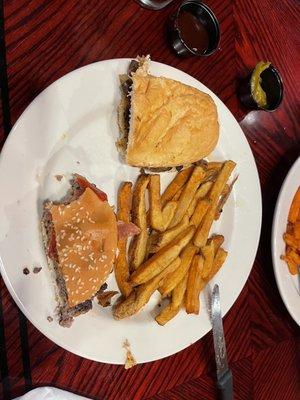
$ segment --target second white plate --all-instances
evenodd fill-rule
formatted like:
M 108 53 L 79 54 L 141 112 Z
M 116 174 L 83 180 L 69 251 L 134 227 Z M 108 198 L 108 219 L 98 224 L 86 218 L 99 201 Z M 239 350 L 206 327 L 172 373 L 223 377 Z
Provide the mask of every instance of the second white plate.
M 300 326 L 300 298 L 298 277 L 290 274 L 285 262 L 279 257 L 285 253 L 285 243 L 283 239 L 283 235 L 286 230 L 288 214 L 294 196 L 300 184 L 300 156 L 290 170 L 283 184 L 278 197 L 273 220 L 272 237 L 272 253 L 274 272 L 280 294 L 285 305 L 290 314 L 298 325 Z

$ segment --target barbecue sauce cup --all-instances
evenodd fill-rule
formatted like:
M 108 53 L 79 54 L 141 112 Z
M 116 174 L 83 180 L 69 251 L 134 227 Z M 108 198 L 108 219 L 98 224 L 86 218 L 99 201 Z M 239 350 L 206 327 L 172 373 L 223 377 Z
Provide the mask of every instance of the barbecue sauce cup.
M 208 56 L 214 53 L 218 49 L 220 38 L 220 30 L 218 20 L 210 8 L 205 4 L 195 0 L 187 0 L 182 3 L 175 14 L 171 19 L 169 23 L 168 30 L 171 45 L 178 56 L 184 57 L 193 56 Z

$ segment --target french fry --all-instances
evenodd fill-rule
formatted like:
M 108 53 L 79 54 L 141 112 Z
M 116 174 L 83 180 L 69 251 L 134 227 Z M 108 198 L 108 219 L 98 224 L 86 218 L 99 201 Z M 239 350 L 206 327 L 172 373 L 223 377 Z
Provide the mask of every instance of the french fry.
M 215 255 L 222 244 L 223 244 L 224 240 L 224 236 L 222 235 L 214 235 L 208 240 L 207 244 L 213 243 L 214 247 L 214 253 Z
M 174 215 L 177 207 L 177 202 L 175 201 L 171 201 L 167 203 L 166 204 L 162 210 L 163 227 L 163 231 L 165 231 L 168 227 L 173 218 Z
M 190 223 L 195 226 L 198 227 L 201 222 L 203 218 L 206 214 L 210 206 L 211 202 L 209 199 L 200 199 L 197 204 L 195 208 L 194 212 L 190 220 Z
M 150 251 L 151 253 L 155 253 L 162 248 L 168 244 L 180 234 L 189 224 L 189 220 L 188 216 L 184 216 L 182 220 L 179 224 L 174 227 L 169 229 L 162 233 L 154 235 L 153 243 L 152 243 Z
M 204 261 L 202 273 L 201 275 L 203 279 L 207 279 L 211 272 L 213 267 L 214 257 L 215 259 L 214 243 L 212 240 L 210 243 L 202 247 L 201 250 L 202 253 L 204 258 Z
M 286 256 L 291 260 L 293 260 L 299 267 L 300 265 L 300 256 L 295 250 L 288 248 L 286 252 Z
M 201 199 L 199 198 L 204 198 L 209 192 L 213 184 L 212 180 L 207 182 L 204 182 L 198 189 L 195 195 L 196 200 Z
M 287 246 L 288 246 L 295 250 L 300 250 L 300 240 L 297 240 L 293 235 L 289 233 L 285 233 L 283 236 L 285 242 Z
M 191 218 L 195 210 L 198 200 L 205 197 L 207 195 L 213 184 L 213 182 L 211 181 L 203 183 L 197 190 L 196 193 L 189 206 L 187 212 L 188 216 Z
M 228 252 L 221 248 L 220 247 L 216 254 L 213 262 L 213 266 L 209 275 L 207 281 L 211 280 L 217 273 L 220 269 L 224 263 L 227 257 Z
M 182 188 L 178 190 L 174 196 L 173 195 L 172 201 L 176 201 L 177 202 L 182 192 L 184 185 Z
M 202 222 L 199 226 L 194 237 L 194 244 L 199 247 L 203 247 L 206 243 L 215 215 L 219 198 L 226 183 L 228 179 L 236 164 L 232 161 L 228 161 L 224 163 L 224 164 L 209 194 L 209 198 L 211 201 L 211 205 Z
M 201 275 L 203 267 L 203 257 L 200 255 L 195 255 L 193 259 L 192 264 L 189 270 L 187 284 L 185 302 L 185 307 L 188 314 L 192 313 L 199 314 L 200 304 L 199 297 L 200 291 L 203 285 L 204 285 L 204 281 L 202 280 Z
M 118 287 L 120 291 L 124 297 L 128 297 L 132 290 L 132 285 L 128 282 L 130 274 L 129 271 L 129 267 L 126 255 L 126 247 L 127 247 L 126 243 L 127 239 L 121 239 L 118 243 L 118 247 L 119 253 L 114 266 L 115 276 Z
M 224 162 L 208 162 L 207 166 L 207 170 L 220 170 L 223 166 Z
M 150 298 L 155 291 L 158 287 L 162 279 L 169 273 L 170 273 L 179 267 L 181 258 L 177 257 L 159 274 L 146 283 L 137 287 L 130 295 L 130 296 L 117 304 L 114 308 L 113 314 L 116 319 L 120 319 L 131 316 L 135 314 L 143 307 L 147 304 Z
M 133 270 L 135 270 L 144 262 L 147 246 L 148 235 L 147 230 L 147 221 L 145 201 L 145 194 L 149 181 L 149 175 L 140 175 L 136 183 L 133 194 L 132 207 L 132 217 L 133 223 L 139 227 L 141 231 L 138 235 L 133 238 L 129 250 L 129 255 L 130 265 Z
M 182 192 L 177 204 L 177 208 L 174 216 L 170 224 L 170 227 L 177 225 L 182 219 L 186 212 L 199 186 L 205 175 L 204 169 L 200 166 L 196 166 L 191 175 L 189 180 L 185 186 Z
M 185 184 L 188 180 L 194 168 L 195 167 L 191 167 L 184 169 L 177 174 L 173 180 L 168 186 L 164 192 L 161 198 L 161 201 L 163 207 L 168 201 L 173 200 L 173 198 L 177 193 Z
M 289 212 L 288 217 L 288 221 L 293 224 L 296 222 L 299 213 L 300 205 L 300 186 L 294 196 Z
M 281 260 L 282 259 L 287 263 L 289 270 L 289 272 L 293 275 L 299 274 L 298 273 L 298 265 L 293 259 L 288 256 L 281 256 Z
M 133 286 L 136 286 L 146 282 L 158 274 L 170 264 L 180 253 L 183 248 L 189 243 L 193 236 L 195 232 L 195 227 L 189 226 L 167 245 L 161 249 L 149 259 L 145 262 L 131 275 L 130 282 Z
M 298 241 L 300 238 L 300 221 L 296 221 L 294 225 L 294 236 Z
M 123 296 L 128 297 L 132 290 L 132 286 L 128 283 L 129 275 L 129 267 L 126 255 L 127 239 L 122 239 L 118 238 L 118 245 L 119 253 L 114 266 L 115 276 L 117 283 L 119 289 Z M 118 205 L 117 214 L 118 220 L 122 221 L 126 223 L 130 222 L 130 218 L 132 202 L 132 182 L 124 182 L 120 187 L 118 194 Z
M 157 231 L 164 231 L 164 223 L 162 213 L 161 201 L 160 192 L 160 175 L 156 174 L 152 174 L 154 175 L 150 175 L 149 182 L 149 188 L 148 186 L 149 194 L 149 214 L 150 224 L 153 229 Z
M 214 219 L 217 220 L 219 219 L 223 210 L 223 208 L 231 193 L 234 185 L 238 177 L 237 175 L 229 185 L 225 185 L 225 187 L 222 193 L 218 204 L 216 213 Z
M 162 282 L 160 286 L 159 290 L 162 296 L 162 297 L 166 297 L 179 283 L 183 278 L 183 277 L 187 275 L 193 258 L 197 251 L 197 247 L 192 245 L 188 245 L 182 252 L 180 255 L 181 262 L 179 267 L 174 271 L 166 276 Z
M 171 301 L 155 318 L 158 324 L 163 325 L 164 325 L 178 314 L 182 305 L 184 299 L 185 291 L 186 293 L 187 277 L 188 279 L 187 274 L 173 290 L 172 293 Z

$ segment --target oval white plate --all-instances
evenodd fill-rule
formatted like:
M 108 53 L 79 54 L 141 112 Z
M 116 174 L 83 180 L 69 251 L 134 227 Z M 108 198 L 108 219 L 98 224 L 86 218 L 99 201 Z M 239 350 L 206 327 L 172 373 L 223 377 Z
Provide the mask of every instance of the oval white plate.
M 279 258 L 285 251 L 285 243 L 283 239 L 283 235 L 286 230 L 288 214 L 294 196 L 300 184 L 300 156 L 293 165 L 284 181 L 279 194 L 274 214 L 272 232 L 272 254 L 274 271 L 279 291 L 283 301 L 288 311 L 297 324 L 300 326 L 300 299 L 298 277 L 290 274 L 286 263 Z
M 203 293 L 201 300 L 201 314 L 188 316 L 183 312 L 163 328 L 154 321 L 158 299 L 156 294 L 142 312 L 129 320 L 115 321 L 112 317 L 110 308 L 102 309 L 96 303 L 92 311 L 75 319 L 71 329 L 61 328 L 56 321 L 49 323 L 46 316 L 53 316 L 55 307 L 52 282 L 47 268 L 40 235 L 39 222 L 42 201 L 47 198 L 58 199 L 67 191 L 70 174 L 76 172 L 83 174 L 107 193 L 111 204 L 116 204 L 117 188 L 122 180 L 136 180 L 139 170 L 121 163 L 114 144 L 118 134 L 116 110 L 119 99 L 118 74 L 126 71 L 129 60 L 119 59 L 95 63 L 72 72 L 51 85 L 36 98 L 17 121 L 3 149 L 0 162 L 0 180 L 5 190 L 0 197 L 0 238 L 1 270 L 5 282 L 13 298 L 30 321 L 45 335 L 59 345 L 72 352 L 93 360 L 110 363 L 123 363 L 125 358 L 122 344 L 127 337 L 131 345 L 133 353 L 139 363 L 163 358 L 185 348 L 206 334 L 211 328 Z M 236 161 L 239 177 L 219 223 L 214 226 L 214 232 L 222 232 L 226 237 L 225 247 L 229 253 L 225 264 L 214 280 L 220 284 L 223 315 L 229 310 L 241 291 L 250 272 L 257 249 L 261 224 L 261 200 L 259 180 L 254 159 L 246 139 L 237 122 L 223 103 L 208 89 L 195 79 L 181 71 L 154 61 L 151 65 L 151 74 L 166 76 L 196 87 L 210 94 L 217 104 L 221 129 L 220 141 L 211 158 L 217 160 L 232 159 Z M 31 269 L 35 265 L 44 267 L 39 274 L 23 275 L 22 270 L 26 265 Z M 171 178 L 171 174 L 165 173 L 162 177 L 164 186 Z M 111 289 L 116 287 L 113 273 L 108 282 Z M 60 183 L 53 177 L 57 174 L 65 174 L 64 179 Z

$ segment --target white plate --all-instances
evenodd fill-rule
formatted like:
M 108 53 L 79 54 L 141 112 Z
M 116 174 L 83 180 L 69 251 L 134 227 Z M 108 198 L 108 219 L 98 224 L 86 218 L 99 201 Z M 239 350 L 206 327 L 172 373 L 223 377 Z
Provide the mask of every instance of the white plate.
M 36 98 L 17 121 L 3 149 L 0 162 L 0 181 L 5 188 L 0 198 L 0 238 L 1 270 L 5 282 L 13 298 L 30 321 L 45 335 L 59 345 L 72 352 L 87 358 L 103 362 L 120 364 L 124 362 L 123 342 L 127 337 L 138 363 L 160 359 L 185 348 L 202 337 L 211 329 L 204 297 L 202 297 L 201 314 L 188 316 L 184 312 L 164 327 L 158 326 L 153 317 L 158 298 L 154 295 L 147 307 L 138 315 L 130 319 L 115 322 L 109 308 L 101 309 L 96 303 L 92 311 L 75 319 L 71 329 L 62 328 L 55 322 L 49 323 L 46 318 L 54 313 L 55 304 L 53 287 L 47 267 L 42 245 L 39 224 L 42 201 L 47 198 L 59 199 L 69 187 L 66 177 L 60 183 L 54 178 L 54 174 L 64 174 L 68 177 L 75 172 L 83 174 L 107 193 L 111 204 L 116 204 L 116 192 L 121 180 L 135 180 L 139 172 L 139 168 L 132 168 L 121 163 L 114 144 L 118 134 L 116 119 L 116 109 L 119 99 L 118 74 L 126 71 L 129 60 L 118 59 L 95 63 L 72 72 L 51 85 Z M 223 103 L 208 89 L 195 79 L 181 71 L 153 61 L 150 72 L 178 80 L 209 93 L 217 104 L 221 129 L 220 141 L 211 158 L 217 160 L 232 159 L 236 161 L 239 178 L 222 215 L 221 222 L 215 225 L 214 231 L 223 233 L 226 238 L 225 247 L 230 252 L 227 261 L 212 283 L 217 281 L 220 285 L 223 315 L 229 310 L 241 291 L 249 274 L 257 251 L 261 222 L 261 200 L 259 180 L 255 163 L 247 141 L 237 122 Z M 23 266 L 44 266 L 40 273 L 25 276 L 22 272 Z M 108 282 L 111 289 L 116 287 L 113 273 Z M 165 173 L 162 178 L 165 185 L 171 178 L 171 174 Z
M 300 156 L 290 170 L 281 188 L 278 198 L 273 219 L 272 236 L 272 254 L 274 271 L 279 291 L 283 301 L 288 311 L 297 324 L 300 326 L 300 299 L 298 277 L 290 274 L 286 263 L 279 257 L 285 253 L 285 243 L 283 239 L 283 235 L 286 230 L 288 214 L 294 196 L 300 184 Z

